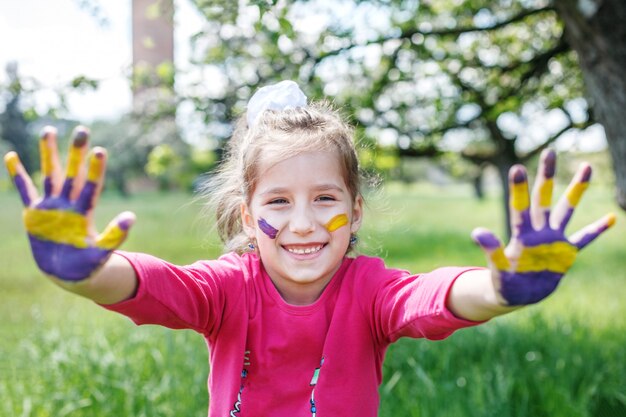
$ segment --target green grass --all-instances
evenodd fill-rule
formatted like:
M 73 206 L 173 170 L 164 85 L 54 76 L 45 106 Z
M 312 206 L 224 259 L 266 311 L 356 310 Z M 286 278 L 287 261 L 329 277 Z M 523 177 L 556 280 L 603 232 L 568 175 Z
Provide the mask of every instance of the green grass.
M 442 342 L 402 340 L 391 347 L 386 359 L 380 416 L 626 416 L 626 305 L 625 245 L 626 215 L 618 213 L 618 225 L 599 241 L 584 250 L 556 294 L 540 304 L 475 328 L 462 330 Z M 173 331 L 153 326 L 136 327 L 128 320 L 59 289 L 40 276 L 31 260 L 20 219 L 20 207 L 15 194 L 0 193 L 2 207 L 0 252 L 2 268 L 0 278 L 0 416 L 205 416 L 207 403 L 206 380 L 208 371 L 206 346 L 201 336 L 189 331 Z M 419 272 L 445 265 L 484 264 L 482 252 L 468 239 L 471 229 L 479 224 L 500 233 L 502 220 L 497 196 L 480 202 L 472 199 L 469 188 L 390 185 L 380 197 L 371 198 L 361 241 L 365 253 L 383 256 L 388 265 Z M 96 216 L 100 229 L 120 210 L 135 210 L 139 219 L 123 249 L 148 252 L 180 264 L 217 256 L 221 250 L 207 222 L 197 218 L 198 206 L 190 203 L 191 197 L 181 194 L 146 194 L 124 201 L 112 195 L 103 197 Z M 609 211 L 617 211 L 608 191 L 591 188 L 574 218 L 570 232 Z

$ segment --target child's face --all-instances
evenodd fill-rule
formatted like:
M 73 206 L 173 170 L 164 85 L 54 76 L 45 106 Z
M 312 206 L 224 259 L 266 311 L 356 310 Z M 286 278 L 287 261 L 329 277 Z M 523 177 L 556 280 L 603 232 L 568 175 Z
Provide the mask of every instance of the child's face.
M 268 168 L 261 165 L 261 175 L 248 205 L 242 206 L 242 219 L 245 232 L 255 240 L 264 266 L 277 289 L 289 304 L 309 304 L 315 301 L 338 269 L 347 250 L 351 234 L 357 232 L 361 224 L 362 202 L 360 196 L 354 201 L 346 185 L 337 156 L 326 152 L 308 152 L 282 161 Z

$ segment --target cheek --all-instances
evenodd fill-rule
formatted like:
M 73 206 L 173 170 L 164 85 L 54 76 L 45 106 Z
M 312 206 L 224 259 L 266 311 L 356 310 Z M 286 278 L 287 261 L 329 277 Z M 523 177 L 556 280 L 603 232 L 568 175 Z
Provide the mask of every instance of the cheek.
M 330 219 L 324 226 L 329 232 L 333 232 L 340 228 L 345 226 L 349 224 L 348 214 L 343 213 L 335 216 Z
M 275 239 L 277 235 L 279 230 L 272 226 L 268 221 L 261 217 L 258 219 L 257 224 L 260 230 L 271 239 Z

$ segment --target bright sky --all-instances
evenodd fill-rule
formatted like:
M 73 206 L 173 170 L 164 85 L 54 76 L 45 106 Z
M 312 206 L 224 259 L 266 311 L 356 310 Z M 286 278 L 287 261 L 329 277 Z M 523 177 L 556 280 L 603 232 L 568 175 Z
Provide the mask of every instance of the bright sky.
M 37 100 L 43 111 L 55 96 L 45 89 L 65 85 L 75 76 L 81 74 L 101 81 L 100 87 L 96 92 L 74 93 L 69 96 L 69 116 L 86 123 L 98 118 L 113 118 L 129 110 L 131 105 L 131 94 L 127 77 L 132 59 L 131 28 L 131 0 L 118 0 L 100 1 L 100 15 L 109 22 L 104 27 L 86 10 L 81 9 L 78 0 L 0 0 L 0 82 L 6 82 L 5 67 L 9 61 L 18 61 L 20 75 L 37 78 L 43 85 Z M 177 66 L 183 66 L 189 55 L 189 36 L 199 28 L 200 21 L 188 1 L 176 0 L 176 20 L 177 24 L 175 55 Z

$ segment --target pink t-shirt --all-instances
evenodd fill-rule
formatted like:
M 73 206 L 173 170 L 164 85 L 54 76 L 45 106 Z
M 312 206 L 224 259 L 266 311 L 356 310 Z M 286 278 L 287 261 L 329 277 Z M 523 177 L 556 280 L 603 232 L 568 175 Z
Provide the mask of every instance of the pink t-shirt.
M 382 363 L 387 346 L 401 337 L 443 339 L 457 329 L 478 324 L 455 317 L 444 305 L 453 280 L 469 268 L 442 268 L 427 274 L 411 275 L 405 271 L 386 268 L 382 260 L 370 257 L 344 258 L 342 265 L 316 302 L 306 306 L 289 305 L 282 299 L 255 254 L 227 254 L 214 261 L 200 261 L 188 266 L 176 266 L 146 254 L 117 252 L 129 260 L 137 272 L 139 283 L 137 294 L 130 300 L 104 307 L 128 316 L 138 324 L 158 324 L 175 329 L 188 328 L 201 333 L 208 342 L 211 370 L 208 383 L 210 396 L 209 416 L 242 416 L 303 417 L 312 415 L 312 397 L 317 416 L 376 416 L 379 404 L 378 388 L 382 380 Z M 311 380 L 318 367 L 317 385 L 311 386 Z

